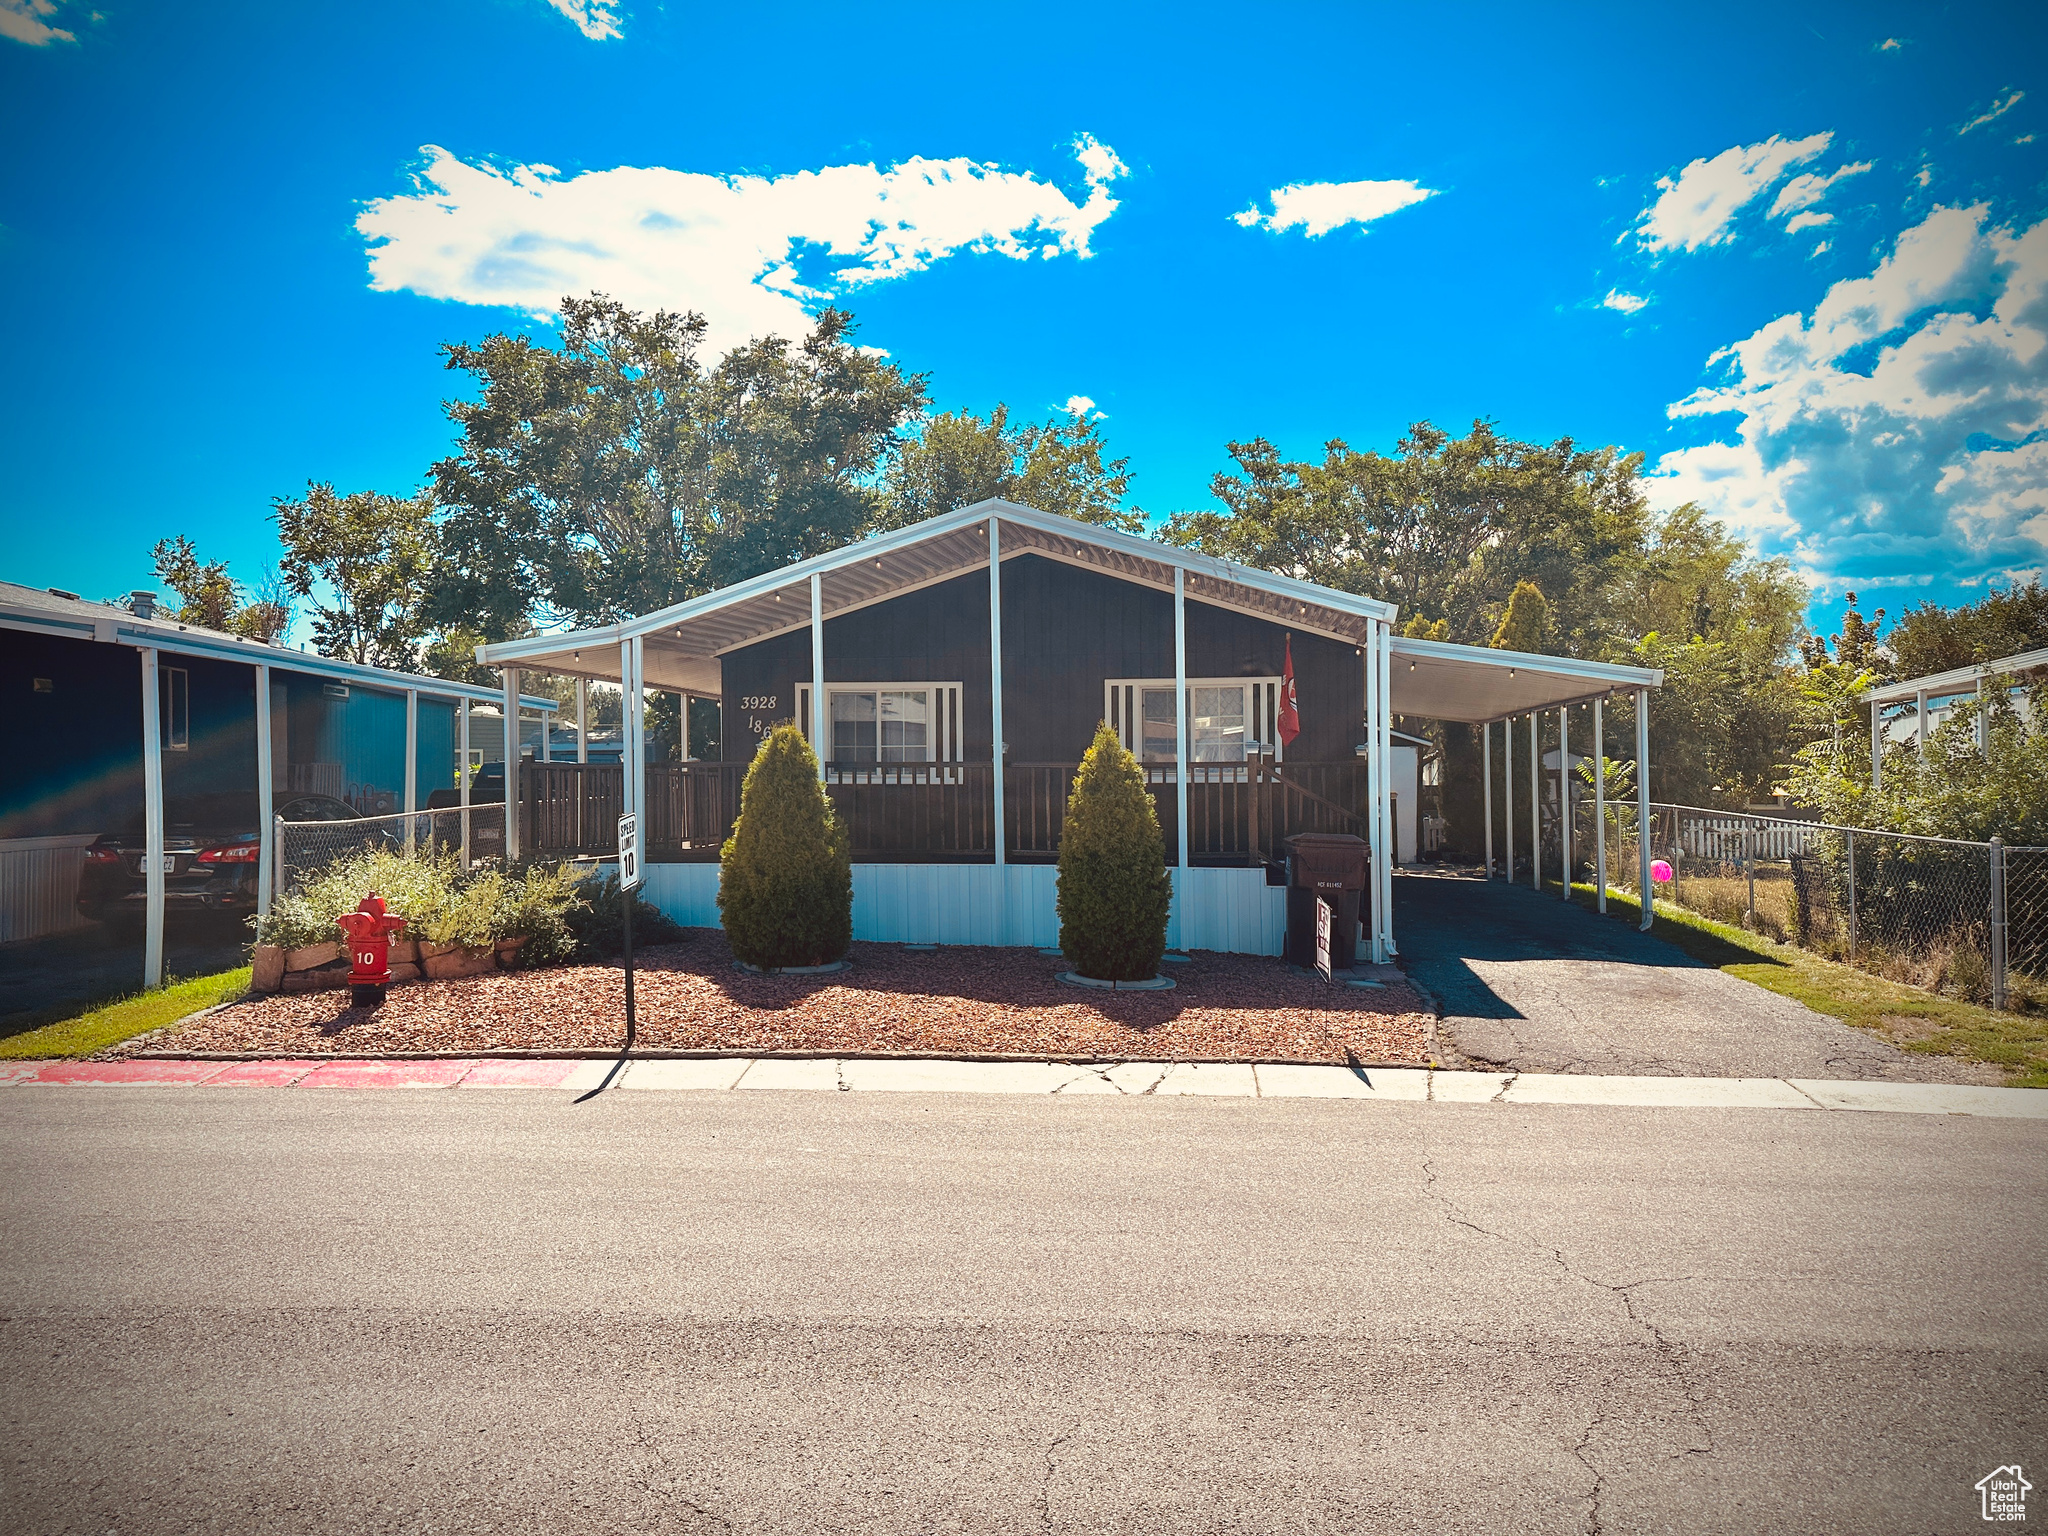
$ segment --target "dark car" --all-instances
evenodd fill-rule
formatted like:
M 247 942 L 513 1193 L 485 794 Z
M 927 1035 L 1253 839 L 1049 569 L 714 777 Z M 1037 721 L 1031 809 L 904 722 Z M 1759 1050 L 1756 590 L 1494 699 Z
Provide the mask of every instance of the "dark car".
M 214 912 L 244 915 L 255 910 L 259 864 L 259 806 L 255 793 L 200 795 L 166 804 L 164 834 L 166 911 Z M 122 928 L 138 926 L 145 918 L 147 879 L 142 867 L 146 836 L 139 822 L 122 831 L 103 835 L 86 849 L 76 905 L 82 917 Z M 360 813 L 341 800 L 317 793 L 277 798 L 273 811 L 290 822 L 355 820 Z

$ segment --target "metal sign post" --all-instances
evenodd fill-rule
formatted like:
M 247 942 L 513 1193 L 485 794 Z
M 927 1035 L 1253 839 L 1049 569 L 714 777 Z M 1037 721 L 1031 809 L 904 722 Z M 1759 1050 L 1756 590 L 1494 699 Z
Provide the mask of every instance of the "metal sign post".
M 636 892 L 641 880 L 636 815 L 620 816 L 617 827 L 620 872 L 619 880 L 622 908 L 626 1035 L 626 1048 L 630 1051 L 635 1039 L 636 1027 L 633 968 L 632 929 L 633 910 L 637 900 Z
M 1334 909 L 1329 900 L 1319 895 L 1317 899 L 1316 922 L 1316 968 L 1319 975 L 1327 982 L 1333 982 L 1332 945 L 1334 922 Z

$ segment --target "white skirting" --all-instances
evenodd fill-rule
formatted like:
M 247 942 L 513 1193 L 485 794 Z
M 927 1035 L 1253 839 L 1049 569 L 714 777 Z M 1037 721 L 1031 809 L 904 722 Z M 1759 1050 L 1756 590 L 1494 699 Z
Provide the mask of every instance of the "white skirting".
M 853 918 L 855 939 L 888 942 L 1052 947 L 1058 944 L 1056 865 L 855 864 Z M 1262 869 L 1198 868 L 1175 872 L 1175 899 L 1167 933 L 1169 947 L 1274 955 L 1281 953 L 1285 924 L 1284 890 L 1266 885 Z M 708 863 L 654 863 L 646 866 L 646 898 L 684 926 L 718 926 L 718 865 Z
M 24 940 L 91 925 L 74 910 L 85 848 L 96 840 L 97 834 L 81 834 L 0 840 L 0 943 Z

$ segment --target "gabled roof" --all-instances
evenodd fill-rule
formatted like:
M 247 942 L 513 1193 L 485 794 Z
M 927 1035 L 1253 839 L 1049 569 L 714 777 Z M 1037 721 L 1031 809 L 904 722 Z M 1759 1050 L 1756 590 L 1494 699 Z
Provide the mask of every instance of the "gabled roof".
M 0 628 L 105 643 L 155 648 L 170 653 L 272 667 L 395 692 L 413 690 L 435 696 L 502 704 L 502 693 L 486 688 L 332 659 L 165 618 L 141 619 L 129 610 L 53 591 L 0 581 Z M 522 696 L 523 707 L 553 711 L 557 703 L 547 698 Z
M 1865 700 L 1877 705 L 1915 701 L 1923 691 L 1932 699 L 1974 691 L 1979 680 L 2000 675 L 2022 673 L 2039 668 L 2048 668 L 2048 647 L 1917 678 L 1871 687 L 1862 695 Z
M 531 666 L 577 676 L 617 681 L 620 642 L 635 635 L 645 637 L 645 676 L 649 686 L 714 693 L 719 689 L 717 659 L 722 653 L 810 624 L 809 579 L 820 577 L 822 611 L 827 619 L 988 566 L 988 519 L 998 518 L 1000 556 L 1039 555 L 1161 590 L 1173 590 L 1175 570 L 1184 572 L 1188 598 L 1357 644 L 1371 620 L 1393 621 L 1397 609 L 1381 600 L 1341 592 L 993 498 L 799 563 L 652 613 L 598 628 L 479 647 L 484 663 Z

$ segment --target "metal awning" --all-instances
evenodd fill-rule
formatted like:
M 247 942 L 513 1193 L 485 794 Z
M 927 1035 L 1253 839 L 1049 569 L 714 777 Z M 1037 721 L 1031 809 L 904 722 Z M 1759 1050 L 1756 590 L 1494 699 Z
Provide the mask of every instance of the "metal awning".
M 1915 703 L 1923 696 L 1930 700 L 1953 697 L 1976 692 L 1980 682 L 1991 677 L 2027 673 L 2036 669 L 2048 669 L 2048 647 L 1917 678 L 1871 687 L 1863 695 L 1864 700 L 1872 704 Z M 2015 676 L 2014 683 L 2025 680 Z
M 1662 686 L 1663 671 L 1397 636 L 1392 639 L 1391 704 L 1393 714 L 1478 724 L 1608 696 L 1615 692 Z
M 479 647 L 478 657 L 487 664 L 544 670 L 594 680 L 621 681 L 621 642 L 643 636 L 647 686 L 714 696 L 721 692 L 723 654 L 811 624 L 811 577 L 818 577 L 821 614 L 826 620 L 988 567 L 988 519 L 1000 520 L 1002 559 L 1034 554 L 1170 593 L 1178 571 L 1184 573 L 1187 598 L 1361 645 L 1370 621 L 1391 622 L 1397 609 L 1379 600 L 1340 592 L 1000 500 L 990 500 L 790 566 L 644 616 L 603 627 Z

